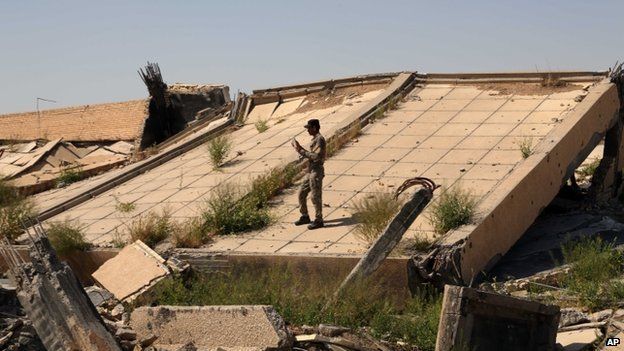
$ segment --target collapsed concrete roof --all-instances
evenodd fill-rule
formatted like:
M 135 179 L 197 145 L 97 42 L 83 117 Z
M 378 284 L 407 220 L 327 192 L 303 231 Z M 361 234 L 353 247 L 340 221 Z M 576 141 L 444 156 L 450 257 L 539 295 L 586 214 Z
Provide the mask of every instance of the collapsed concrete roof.
M 227 181 L 244 181 L 278 166 L 297 159 L 288 143 L 295 134 L 303 141 L 305 131 L 302 127 L 305 120 L 313 116 L 321 120 L 324 132 L 329 135 L 346 123 L 352 122 L 351 116 L 360 114 L 360 110 L 377 104 L 377 97 L 396 89 L 392 84 L 399 79 L 396 74 L 382 77 L 364 78 L 343 88 L 338 87 L 331 96 L 306 95 L 305 91 L 298 99 L 281 102 L 276 101 L 258 105 L 252 108 L 244 124 L 230 132 L 234 147 L 231 157 L 236 159 L 215 172 L 211 164 L 206 149 L 199 143 L 182 150 L 172 146 L 171 157 L 149 169 L 127 171 L 133 174 L 125 182 L 115 183 L 96 197 L 91 189 L 85 189 L 80 201 L 73 202 L 73 198 L 65 198 L 62 203 L 55 201 L 49 202 L 52 206 L 39 206 L 40 211 L 48 221 L 61 220 L 68 218 L 75 219 L 84 224 L 87 237 L 93 243 L 102 245 L 111 244 L 116 229 L 133 218 L 149 211 L 169 210 L 174 218 L 182 219 L 197 216 L 203 203 L 213 188 Z M 117 202 L 134 202 L 137 209 L 130 214 L 120 214 L 116 209 Z M 258 119 L 267 119 L 270 129 L 260 134 L 254 125 Z M 215 135 L 220 129 L 207 128 L 197 134 Z M 402 83 L 410 75 L 400 76 Z M 295 110 L 292 101 L 298 106 Z
M 30 112 L 0 115 L 0 140 L 27 141 L 41 139 L 52 140 L 61 138 L 66 141 L 105 141 L 134 140 L 141 136 L 144 122 L 148 114 L 148 99 L 121 102 L 87 105 Z
M 273 208 L 277 222 L 262 231 L 220 238 L 202 250 L 233 255 L 311 255 L 356 256 L 364 252 L 367 245 L 355 235 L 351 212 L 353 200 L 383 189 L 393 189 L 407 178 L 424 175 L 447 187 L 459 186 L 471 192 L 477 199 L 477 217 L 473 223 L 441 235 L 435 234 L 426 214 L 419 216 L 404 238 L 426 237 L 437 241 L 424 264 L 440 274 L 466 283 L 507 251 L 557 193 L 562 185 L 616 122 L 619 103 L 616 86 L 608 81 L 604 72 L 548 72 L 544 73 L 459 74 L 393 74 L 342 81 L 338 80 L 255 91 L 244 113 L 246 120 L 240 128 L 229 133 L 234 140 L 236 160 L 215 173 L 203 148 L 188 148 L 160 164 L 114 184 L 91 199 L 80 196 L 41 210 L 47 220 L 76 219 L 85 224 L 88 240 L 103 246 L 111 242 L 114 230 L 133 218 L 149 211 L 171 210 L 174 218 L 182 219 L 197 216 L 201 205 L 215 187 L 228 181 L 243 181 L 296 158 L 287 142 L 293 137 L 305 139 L 300 126 L 308 117 L 320 118 L 325 138 L 334 137 L 355 124 L 364 126 L 360 135 L 327 160 L 323 194 L 327 226 L 314 232 L 291 224 L 298 216 L 295 189 L 288 191 Z M 388 99 L 398 93 L 405 98 L 381 120 L 373 121 L 371 112 L 388 104 Z M 130 215 L 118 214 L 114 206 L 118 201 L 135 203 L 138 210 Z M 533 155 L 523 159 L 519 144 L 524 140 L 532 141 Z M 269 130 L 260 134 L 253 125 L 258 120 L 268 121 Z

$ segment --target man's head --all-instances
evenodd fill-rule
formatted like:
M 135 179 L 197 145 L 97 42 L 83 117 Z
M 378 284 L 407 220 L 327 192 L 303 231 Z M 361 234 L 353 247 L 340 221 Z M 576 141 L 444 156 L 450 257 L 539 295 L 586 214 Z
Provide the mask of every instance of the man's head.
M 310 119 L 304 127 L 305 128 L 307 129 L 309 134 L 313 136 L 319 133 L 320 129 L 320 123 L 318 119 Z

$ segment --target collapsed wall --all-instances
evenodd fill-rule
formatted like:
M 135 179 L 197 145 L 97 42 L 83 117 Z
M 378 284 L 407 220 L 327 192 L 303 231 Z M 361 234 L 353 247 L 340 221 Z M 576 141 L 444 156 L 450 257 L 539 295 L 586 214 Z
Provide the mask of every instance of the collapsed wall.
M 6 262 L 10 262 L 10 272 L 17 285 L 17 297 L 33 325 L 42 342 L 48 351 L 115 351 L 120 349 L 114 339 L 105 327 L 101 318 L 69 266 L 59 260 L 48 239 L 39 233 L 32 241 L 30 247 L 30 254 L 31 262 L 25 263 L 6 242 L 1 251 L 2 255 Z

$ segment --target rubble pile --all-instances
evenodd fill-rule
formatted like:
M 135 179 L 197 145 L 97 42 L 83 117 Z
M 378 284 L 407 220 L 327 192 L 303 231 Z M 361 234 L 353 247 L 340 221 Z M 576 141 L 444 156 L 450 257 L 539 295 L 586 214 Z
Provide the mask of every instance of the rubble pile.
M 150 347 L 158 337 L 151 335 L 141 338 L 138 337 L 136 332 L 130 327 L 130 314 L 126 309 L 126 307 L 109 292 L 105 289 L 96 286 L 92 286 L 85 289 L 91 301 L 102 318 L 107 329 L 114 337 L 124 351 L 141 350 L 156 350 Z
M 25 315 L 21 307 L 17 298 L 15 287 L 11 287 L 5 279 L 0 279 L 0 317 L 0 350 L 15 351 L 45 351 L 45 349 L 36 333 L 32 324 Z

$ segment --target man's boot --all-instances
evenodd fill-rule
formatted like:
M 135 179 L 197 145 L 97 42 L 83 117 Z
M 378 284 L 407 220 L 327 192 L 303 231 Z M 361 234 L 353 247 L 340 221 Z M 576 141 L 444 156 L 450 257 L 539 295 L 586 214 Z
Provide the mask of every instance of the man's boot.
M 310 223 L 311 221 L 309 216 L 307 215 L 302 215 L 294 224 L 298 226 Z
M 324 227 L 324 224 L 322 220 L 316 219 L 309 225 L 308 224 L 308 229 L 312 230 Z

